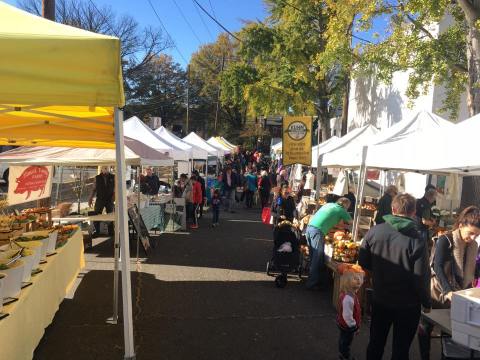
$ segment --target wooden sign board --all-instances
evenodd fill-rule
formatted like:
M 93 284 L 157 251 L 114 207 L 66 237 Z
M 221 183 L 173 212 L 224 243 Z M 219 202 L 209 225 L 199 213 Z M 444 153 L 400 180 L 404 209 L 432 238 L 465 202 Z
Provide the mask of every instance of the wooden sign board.
M 136 232 L 139 236 L 139 237 L 146 254 L 151 247 L 149 232 L 137 207 L 135 203 L 133 206 L 128 209 L 128 214 L 129 218 L 133 225 Z

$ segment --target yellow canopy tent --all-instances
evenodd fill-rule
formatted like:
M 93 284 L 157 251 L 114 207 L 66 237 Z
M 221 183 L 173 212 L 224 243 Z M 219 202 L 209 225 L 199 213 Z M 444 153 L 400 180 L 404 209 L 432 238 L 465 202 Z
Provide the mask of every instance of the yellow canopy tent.
M 124 100 L 120 51 L 120 42 L 118 38 L 97 34 L 53 22 L 27 13 L 0 1 L 0 46 L 2 53 L 0 60 L 0 144 L 91 147 L 114 147 L 114 107 L 124 106 Z
M 123 114 L 117 109 L 125 104 L 124 98 L 119 39 L 90 32 L 46 20 L 20 10 L 0 1 L 0 48 L 2 52 L 0 59 L 0 145 L 33 145 L 106 148 L 116 148 L 116 209 L 117 229 L 115 242 L 120 244 L 123 259 L 121 263 L 122 275 L 123 315 L 125 359 L 135 359 L 134 352 L 128 230 L 124 165 Z M 115 265 L 118 270 L 118 246 L 115 245 Z
M 232 146 L 225 141 L 224 140 L 222 137 L 218 136 L 214 138 L 216 139 L 216 140 L 227 148 L 231 150 L 234 150 L 235 148 L 235 146 Z

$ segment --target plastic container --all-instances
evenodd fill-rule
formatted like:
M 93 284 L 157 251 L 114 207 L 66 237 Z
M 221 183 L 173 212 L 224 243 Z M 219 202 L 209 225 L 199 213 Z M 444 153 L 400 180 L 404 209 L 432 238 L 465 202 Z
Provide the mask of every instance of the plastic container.
M 31 279 L 31 275 L 35 259 L 35 252 L 34 254 L 27 256 L 21 258 L 21 259 L 24 263 L 24 269 L 22 278 L 22 282 L 27 282 Z
M 7 275 L 4 273 L 0 273 L 0 313 L 2 312 L 3 308 L 3 297 L 4 289 L 5 285 L 4 285 L 6 278 Z
M 9 269 L 5 270 L 1 272 L 7 275 L 4 280 L 3 299 L 10 298 L 14 298 L 19 296 L 21 289 L 24 267 L 24 263 L 22 260 L 18 260 L 13 264 L 11 265 Z
M 455 342 L 476 350 L 480 350 L 480 288 L 473 288 L 470 289 L 454 292 L 452 298 L 451 314 L 452 338 Z
M 41 259 L 41 255 L 43 244 L 41 241 L 28 241 L 24 242 L 17 242 L 18 245 L 34 251 L 34 258 L 32 268 L 32 270 L 35 270 L 39 268 L 39 266 Z
M 51 254 L 55 252 L 57 239 L 58 235 L 58 230 L 56 230 L 54 231 L 49 233 L 49 239 L 46 252 L 48 253 L 46 254 Z

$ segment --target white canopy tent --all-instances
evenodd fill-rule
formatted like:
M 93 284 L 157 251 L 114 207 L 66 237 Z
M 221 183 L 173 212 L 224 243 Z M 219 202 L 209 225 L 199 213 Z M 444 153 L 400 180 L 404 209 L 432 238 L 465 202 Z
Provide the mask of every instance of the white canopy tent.
M 316 164 L 317 170 L 317 177 L 316 175 L 317 182 L 316 187 L 319 191 L 321 184 L 321 177 L 323 164 L 323 160 L 324 156 L 330 152 L 344 148 L 351 144 L 364 144 L 369 142 L 367 141 L 372 141 L 372 138 L 379 132 L 373 125 L 367 125 L 360 128 L 355 129 L 340 138 L 333 140 L 327 144 L 322 147 L 318 149 L 318 159 Z M 318 190 L 316 194 L 320 194 Z
M 223 152 L 224 150 L 224 154 L 229 154 L 233 151 L 232 150 L 220 142 L 214 137 L 212 137 L 207 140 L 207 143 L 214 147 L 222 150 Z
M 89 166 L 114 165 L 116 160 L 115 149 L 72 148 L 66 147 L 47 147 L 39 146 L 37 147 L 21 147 L 4 152 L 0 154 L 0 162 L 18 165 L 53 165 L 58 166 L 62 165 Z M 173 159 L 135 140 L 129 139 L 125 139 L 125 165 L 142 166 L 150 165 L 153 166 L 173 166 Z M 133 147 L 137 152 L 132 151 Z
M 208 152 L 201 148 L 192 145 L 186 142 L 172 133 L 167 129 L 162 126 L 155 130 L 154 129 L 155 134 L 156 134 L 165 142 L 181 149 L 190 154 L 189 155 L 190 159 L 204 159 L 208 156 Z
M 478 155 L 478 134 L 480 130 L 480 115 L 477 115 L 458 124 L 428 132 L 422 131 L 416 133 L 409 137 L 395 141 L 387 140 L 369 147 L 365 162 L 366 166 L 370 168 L 389 169 L 408 171 L 419 171 L 427 173 L 456 173 L 462 175 L 480 175 L 480 159 Z
M 280 154 L 282 153 L 283 141 L 281 141 L 277 143 L 271 147 L 272 152 L 276 154 Z
M 318 158 L 320 154 L 324 152 L 324 150 L 329 148 L 333 148 L 337 142 L 340 138 L 336 136 L 334 136 L 319 144 L 312 147 L 312 162 L 311 167 L 312 167 L 316 168 L 318 164 Z
M 477 153 L 477 139 L 480 128 L 480 114 L 455 125 L 440 126 L 436 129 L 426 129 L 415 132 L 409 136 L 386 139 L 379 143 L 371 146 L 364 146 L 362 150 L 363 160 L 360 170 L 360 180 L 361 186 L 359 207 L 361 205 L 366 169 L 371 168 L 437 174 L 480 175 L 480 159 Z
M 355 141 L 350 142 L 345 146 L 333 151 L 324 154 L 322 161 L 322 166 L 329 167 L 346 167 L 357 168 L 361 166 L 362 162 L 362 156 L 363 146 L 369 146 L 373 144 L 396 142 L 403 139 L 414 137 L 417 133 L 421 132 L 428 134 L 438 129 L 451 129 L 454 125 L 449 121 L 444 119 L 435 114 L 425 111 L 421 111 L 411 118 L 403 120 L 389 128 L 377 133 L 372 133 L 368 136 L 363 136 Z M 397 154 L 401 154 L 400 150 Z
M 179 148 L 162 140 L 159 136 L 137 117 L 135 115 L 123 122 L 124 132 L 125 136 L 139 141 L 160 152 L 164 152 L 175 160 L 178 161 L 190 161 L 190 154 Z
M 219 158 L 223 156 L 225 152 L 222 150 L 213 146 L 206 141 L 194 132 L 190 132 L 188 135 L 183 138 L 183 141 L 191 145 L 202 149 L 208 153 L 208 155 L 219 157 Z
M 330 159 L 339 153 L 342 154 L 346 153 L 346 150 L 358 147 L 366 144 L 373 143 L 375 138 L 379 132 L 374 126 L 370 125 L 365 126 L 354 130 L 342 137 L 327 144 L 323 147 L 319 149 L 319 161 L 318 166 L 323 166 L 328 167 L 333 163 Z

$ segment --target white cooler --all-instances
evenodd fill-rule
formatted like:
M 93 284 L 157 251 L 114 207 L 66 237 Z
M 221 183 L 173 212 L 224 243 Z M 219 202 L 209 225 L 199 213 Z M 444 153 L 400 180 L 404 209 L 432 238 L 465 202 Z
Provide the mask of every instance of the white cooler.
M 471 349 L 480 351 L 480 288 L 474 288 L 456 292 L 453 293 L 451 309 L 452 340 Z
M 7 275 L 3 273 L 0 273 L 0 313 L 2 312 L 3 306 L 3 295 L 5 286 L 5 282 L 6 278 Z

